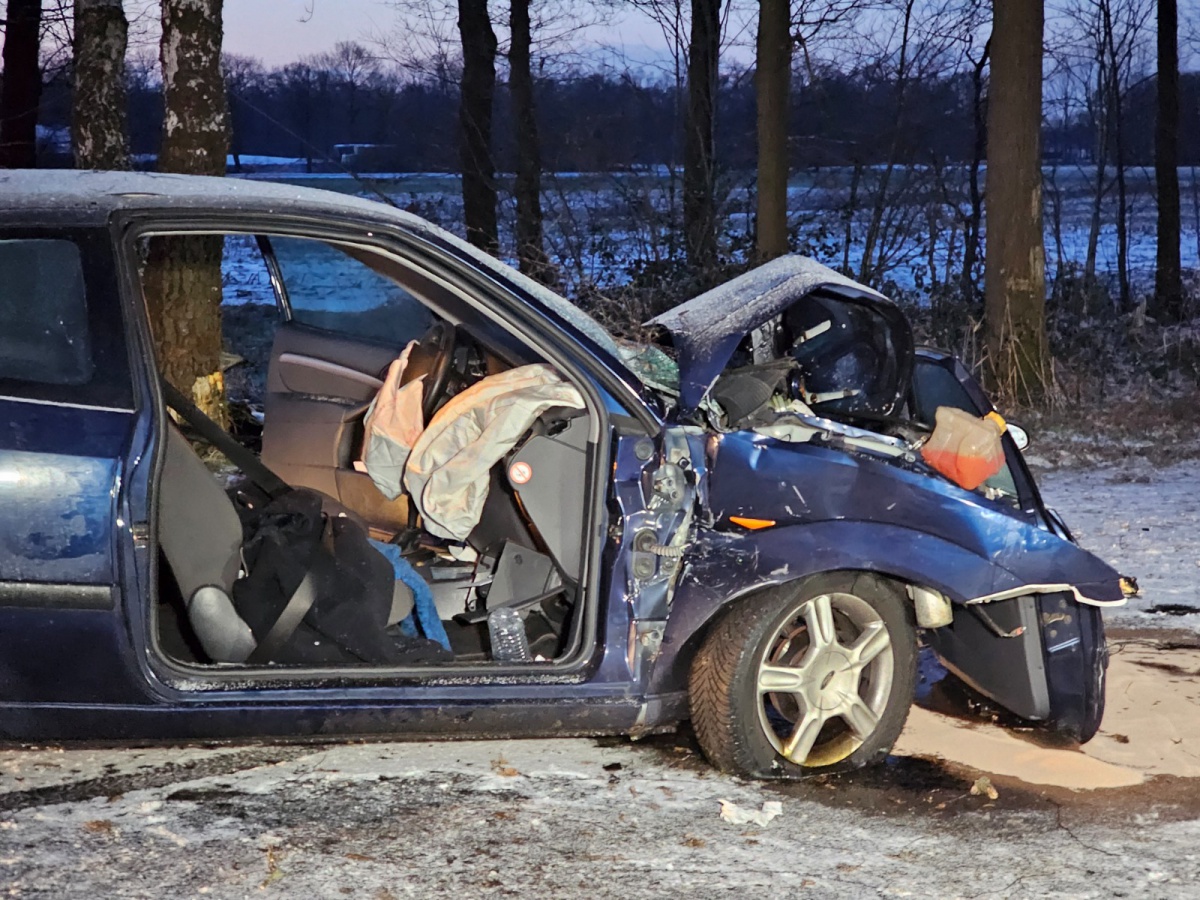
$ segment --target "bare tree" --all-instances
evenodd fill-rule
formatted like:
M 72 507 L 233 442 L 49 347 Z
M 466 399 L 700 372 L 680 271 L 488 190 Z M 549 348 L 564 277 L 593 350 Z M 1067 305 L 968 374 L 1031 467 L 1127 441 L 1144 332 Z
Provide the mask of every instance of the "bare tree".
M 1129 272 L 1129 240 L 1130 194 L 1126 180 L 1129 150 L 1126 120 L 1129 93 L 1143 79 L 1148 59 L 1147 35 L 1154 0 L 1062 0 L 1052 6 L 1058 31 L 1046 42 L 1055 60 L 1056 79 L 1063 81 L 1064 119 L 1073 104 L 1094 133 L 1092 195 L 1087 250 L 1083 266 L 1086 283 L 1095 283 L 1100 238 L 1105 222 L 1105 207 L 1111 193 L 1116 195 L 1115 223 L 1119 298 L 1122 306 L 1132 305 L 1132 290 Z
M 74 17 L 74 77 L 72 123 L 72 136 L 75 164 L 77 168 L 124 169 L 129 168 L 127 115 L 125 81 L 125 58 L 128 41 L 128 24 L 121 0 L 75 0 Z
M 494 254 L 498 252 L 497 195 L 494 164 L 491 150 L 493 105 L 496 77 L 495 65 L 498 43 L 489 15 L 486 0 L 458 0 L 458 25 L 462 47 L 462 73 L 460 91 L 460 160 L 465 223 L 468 240 L 485 251 Z
M 509 84 L 514 110 L 513 121 L 517 154 L 515 186 L 517 255 L 521 271 L 547 284 L 555 282 L 554 271 L 547 258 L 543 242 L 543 216 L 541 202 L 541 159 L 531 63 L 531 39 L 530 0 L 510 0 L 510 17 Z
M 760 0 L 756 50 L 756 72 L 758 153 L 756 195 L 756 255 L 759 261 L 766 261 L 786 253 L 788 249 L 787 196 L 789 167 L 788 148 L 789 96 L 792 40 L 790 26 L 790 0 Z
M 332 52 L 318 55 L 314 61 L 314 66 L 329 73 L 335 86 L 345 95 L 347 122 L 351 140 L 359 140 L 357 131 L 361 104 L 360 94 L 378 73 L 378 62 L 368 49 L 359 43 L 343 41 L 336 43 Z
M 985 290 L 985 319 L 990 381 L 1004 398 L 1033 402 L 1044 396 L 1050 381 L 1044 307 L 1044 253 L 1042 227 L 1040 136 L 1041 132 L 1043 7 L 1042 0 L 1005 0 L 994 5 L 991 45 L 991 92 L 988 108 L 988 173 Z
M 1178 173 L 1179 107 L 1178 14 L 1177 0 L 1159 0 L 1157 7 L 1157 73 L 1156 86 L 1157 108 L 1155 135 L 1155 185 L 1157 200 L 1157 236 L 1155 298 L 1156 314 L 1167 321 L 1178 321 L 1184 317 L 1180 255 L 1181 221 Z
M 261 63 L 255 58 L 225 53 L 222 59 L 222 68 L 226 90 L 230 129 L 230 143 L 229 154 L 232 158 L 233 172 L 240 172 L 242 165 L 241 157 L 244 144 L 245 133 L 254 112 L 249 96 L 253 90 L 265 81 L 265 73 Z
M 3 57 L 3 83 L 0 89 L 0 166 L 12 168 L 28 168 L 36 165 L 36 130 L 41 92 L 42 74 L 39 63 L 41 0 L 8 0 Z
M 221 238 L 205 236 L 157 238 L 152 243 L 145 278 L 147 302 L 158 351 L 159 366 L 163 376 L 194 399 L 211 417 L 225 421 L 223 377 L 220 368 L 221 334 Z M 229 142 L 224 81 L 221 70 L 222 0 L 163 0 L 160 54 L 164 99 L 164 119 L 159 170 L 202 175 L 224 175 Z
M 715 139 L 714 134 L 721 27 L 721 0 L 692 0 L 688 62 L 688 98 L 684 137 L 684 168 L 683 201 L 684 234 L 689 265 L 702 276 L 716 265 Z

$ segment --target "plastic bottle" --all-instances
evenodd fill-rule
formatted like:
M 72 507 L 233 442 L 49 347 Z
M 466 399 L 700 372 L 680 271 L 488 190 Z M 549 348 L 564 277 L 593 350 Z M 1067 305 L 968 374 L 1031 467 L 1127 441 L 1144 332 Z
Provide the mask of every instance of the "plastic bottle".
M 996 411 L 980 418 L 954 407 L 937 407 L 935 428 L 930 438 L 921 449 L 922 457 L 933 468 L 965 489 L 973 490 L 1002 469 L 1006 461 L 1001 438 L 1008 425 Z
M 512 662 L 526 662 L 531 660 L 529 645 L 522 618 L 514 608 L 501 607 L 492 610 L 488 613 L 487 620 L 493 660 Z

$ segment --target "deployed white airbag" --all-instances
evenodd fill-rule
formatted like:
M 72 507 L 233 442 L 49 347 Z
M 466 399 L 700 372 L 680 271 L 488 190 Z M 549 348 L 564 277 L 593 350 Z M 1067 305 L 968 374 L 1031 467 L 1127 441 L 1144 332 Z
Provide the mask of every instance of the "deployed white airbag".
M 416 341 L 412 341 L 389 367 L 384 383 L 368 410 L 364 423 L 365 435 L 362 460 L 367 473 L 378 488 L 389 500 L 395 500 L 403 491 L 404 471 L 411 451 L 424 427 L 422 406 L 424 376 L 401 386 L 401 380 Z
M 463 542 L 478 523 L 489 490 L 489 471 L 519 441 L 541 414 L 554 407 L 584 408 L 584 400 L 576 388 L 564 382 L 551 366 L 536 364 L 513 369 L 487 377 L 451 399 L 433 418 L 412 447 L 403 481 L 423 517 L 425 529 L 433 535 Z

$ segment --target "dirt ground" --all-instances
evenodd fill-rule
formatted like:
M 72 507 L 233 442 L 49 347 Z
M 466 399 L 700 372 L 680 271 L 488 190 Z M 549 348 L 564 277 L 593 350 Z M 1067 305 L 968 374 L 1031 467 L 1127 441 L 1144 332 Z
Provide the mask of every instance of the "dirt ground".
M 1085 544 L 1141 580 L 1144 595 L 1108 615 L 1112 660 L 1105 727 L 1085 748 L 1047 747 L 1035 732 L 993 725 L 984 709 L 965 705 L 952 715 L 916 708 L 895 755 L 883 766 L 848 776 L 782 785 L 751 783 L 718 775 L 705 764 L 686 733 L 635 743 L 619 739 L 437 743 L 113 749 L 32 748 L 0 751 L 0 891 L 15 897 L 359 897 L 380 900 L 410 896 L 650 897 L 686 893 L 696 898 L 742 896 L 758 888 L 786 897 L 1193 897 L 1200 894 L 1200 603 L 1195 581 L 1200 558 L 1199 462 L 1158 469 L 1128 464 L 1043 475 L 1044 491 Z M 780 807 L 766 824 L 733 824 L 721 818 L 723 799 L 748 812 Z

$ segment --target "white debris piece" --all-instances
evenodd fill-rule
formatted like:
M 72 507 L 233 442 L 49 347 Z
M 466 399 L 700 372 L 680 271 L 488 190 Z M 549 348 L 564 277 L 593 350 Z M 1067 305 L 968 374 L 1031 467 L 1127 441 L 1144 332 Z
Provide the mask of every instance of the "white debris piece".
M 772 820 L 782 814 L 782 805 L 780 801 L 767 801 L 763 803 L 761 810 L 746 809 L 727 799 L 720 799 L 720 816 L 722 820 L 734 825 L 741 825 L 752 824 L 764 828 Z

